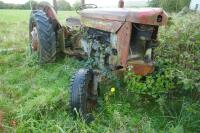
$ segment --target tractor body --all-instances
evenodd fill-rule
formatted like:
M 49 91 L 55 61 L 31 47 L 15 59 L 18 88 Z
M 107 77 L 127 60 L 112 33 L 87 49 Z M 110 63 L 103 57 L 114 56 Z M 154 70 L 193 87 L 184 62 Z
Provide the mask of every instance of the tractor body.
M 74 56 L 83 59 L 87 59 L 87 63 L 89 62 L 88 68 L 81 69 L 73 76 L 72 81 L 70 103 L 72 109 L 75 109 L 82 114 L 88 114 L 93 106 L 96 102 L 98 93 L 97 94 L 98 83 L 102 76 L 102 71 L 106 70 L 111 72 L 119 69 L 126 70 L 128 69 L 132 71 L 137 75 L 146 76 L 154 71 L 154 49 L 158 44 L 157 37 L 159 26 L 166 25 L 167 23 L 168 17 L 165 11 L 159 8 L 137 8 L 129 9 L 123 8 L 124 5 L 123 0 L 120 0 L 119 5 L 120 8 L 97 8 L 97 6 L 92 4 L 84 4 L 84 0 L 82 0 L 82 6 L 80 7 L 80 11 L 76 11 L 80 14 L 80 19 L 74 18 L 66 18 L 66 25 L 62 26 L 57 17 L 56 12 L 52 6 L 45 4 L 36 7 L 32 12 L 33 19 L 30 20 L 29 32 L 30 38 L 30 46 L 32 50 L 39 53 L 40 62 L 43 63 L 50 62 L 55 59 L 56 54 L 61 52 L 70 56 Z
M 154 68 L 154 54 L 153 56 L 154 49 L 158 44 L 157 37 L 158 29 L 160 25 L 167 25 L 167 15 L 162 9 L 158 8 L 124 9 L 125 8 L 105 9 L 99 9 L 86 9 L 81 12 L 81 24 L 83 25 L 86 35 L 86 36 L 82 38 L 82 47 L 90 50 L 84 51 L 87 53 L 98 52 L 105 59 L 96 59 L 96 61 L 105 60 L 102 62 L 97 63 L 102 67 L 107 66 L 113 70 L 117 68 L 125 68 L 130 66 L 135 74 L 141 75 L 143 76 L 153 72 Z

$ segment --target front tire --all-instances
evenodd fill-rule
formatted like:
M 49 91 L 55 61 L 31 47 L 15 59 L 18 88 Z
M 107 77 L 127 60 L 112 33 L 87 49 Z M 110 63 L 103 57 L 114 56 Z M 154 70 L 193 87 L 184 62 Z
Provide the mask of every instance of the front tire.
M 81 69 L 77 71 L 73 77 L 71 83 L 71 90 L 70 103 L 71 109 L 73 113 L 77 112 L 86 120 L 88 119 L 89 113 L 90 115 L 92 111 L 96 105 L 97 101 L 97 96 L 94 96 L 92 93 L 94 88 L 93 87 L 93 74 L 92 70 L 86 69 Z

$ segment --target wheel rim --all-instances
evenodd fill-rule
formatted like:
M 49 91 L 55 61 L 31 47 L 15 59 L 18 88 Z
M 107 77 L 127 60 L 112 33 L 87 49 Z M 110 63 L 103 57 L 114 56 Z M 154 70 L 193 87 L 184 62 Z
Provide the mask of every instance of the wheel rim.
M 39 41 L 38 32 L 36 26 L 33 26 L 31 33 L 31 41 L 30 39 L 31 43 L 31 50 L 35 52 L 38 51 L 39 47 Z
M 96 105 L 96 101 L 93 96 L 92 93 L 92 86 L 93 88 L 92 80 L 90 80 L 86 89 L 86 110 L 87 112 L 91 112 L 95 107 Z
M 44 11 L 40 10 L 34 10 L 33 12 L 32 10 L 31 16 L 29 22 L 29 48 L 30 54 L 36 59 L 37 57 L 37 61 L 41 64 L 50 63 L 54 62 L 56 58 L 57 48 L 56 33 L 54 29 L 54 24 L 50 22 L 50 18 L 48 17 Z

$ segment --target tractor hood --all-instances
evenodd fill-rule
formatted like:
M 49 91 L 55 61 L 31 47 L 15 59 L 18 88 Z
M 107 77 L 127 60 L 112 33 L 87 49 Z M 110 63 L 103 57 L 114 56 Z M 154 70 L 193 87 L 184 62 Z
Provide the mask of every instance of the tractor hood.
M 121 26 L 124 22 L 129 22 L 142 24 L 153 25 L 166 25 L 167 23 L 168 17 L 166 13 L 163 9 L 159 8 L 114 8 L 96 8 L 94 9 L 85 9 L 81 11 L 81 14 L 82 24 L 86 26 L 104 30 L 111 32 L 116 32 Z M 108 23 L 110 24 L 105 24 Z M 106 27 L 109 26 L 111 27 Z

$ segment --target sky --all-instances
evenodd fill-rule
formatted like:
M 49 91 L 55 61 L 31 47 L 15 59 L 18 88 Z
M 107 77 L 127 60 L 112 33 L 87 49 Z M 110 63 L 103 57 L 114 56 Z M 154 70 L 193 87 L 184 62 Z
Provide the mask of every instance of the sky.
M 85 0 L 86 3 L 92 3 L 97 5 L 100 6 L 104 7 L 105 6 L 110 6 L 117 5 L 119 0 Z M 1 1 L 5 2 L 6 3 L 13 3 L 22 4 L 28 1 L 29 0 L 0 0 Z M 144 3 L 149 0 L 124 0 L 126 4 L 126 1 L 131 2 L 129 1 L 136 2 L 144 2 Z M 68 1 L 71 5 L 77 1 L 77 0 L 65 0 Z M 51 3 L 52 3 L 53 0 L 35 0 L 38 1 L 47 1 Z M 79 0 L 80 1 L 82 0 Z

